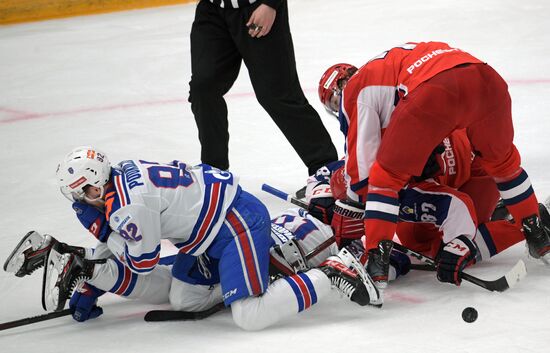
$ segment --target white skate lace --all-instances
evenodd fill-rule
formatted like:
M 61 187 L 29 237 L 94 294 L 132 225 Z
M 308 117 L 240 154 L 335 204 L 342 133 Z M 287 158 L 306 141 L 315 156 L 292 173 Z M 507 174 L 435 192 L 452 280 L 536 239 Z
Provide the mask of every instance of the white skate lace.
M 352 283 L 341 277 L 335 276 L 331 278 L 331 284 L 339 290 L 342 294 L 351 299 L 351 297 L 355 291 L 355 287 Z

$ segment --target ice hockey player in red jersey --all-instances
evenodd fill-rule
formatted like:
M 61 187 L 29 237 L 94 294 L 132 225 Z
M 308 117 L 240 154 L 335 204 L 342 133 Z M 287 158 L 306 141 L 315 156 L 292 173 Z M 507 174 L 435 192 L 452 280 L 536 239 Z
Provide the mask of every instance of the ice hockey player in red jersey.
M 398 193 L 412 177 L 420 175 L 428 158 L 438 144 L 455 130 L 464 129 L 481 166 L 495 181 L 503 201 L 526 238 L 530 254 L 546 263 L 550 262 L 550 237 L 541 225 L 538 203 L 527 174 L 520 165 L 520 155 L 513 143 L 513 127 L 511 113 L 511 100 L 505 81 L 488 65 L 464 51 L 440 42 L 406 43 L 381 53 L 357 70 L 349 64 L 335 65 L 327 70 L 321 79 L 319 93 L 326 108 L 338 115 L 346 138 L 346 176 L 349 182 L 348 197 L 365 203 L 364 222 L 368 255 L 367 269 L 383 289 L 387 284 L 387 259 L 397 224 L 399 207 Z M 440 254 L 439 263 L 455 272 L 462 270 L 475 256 L 475 246 L 469 241 L 458 239 L 448 242 Z
M 485 261 L 510 247 L 524 240 L 523 232 L 505 218 L 492 218 L 499 197 L 496 182 L 480 168 L 477 158 L 473 158 L 472 149 L 464 130 L 456 130 L 438 146 L 430 156 L 420 177 L 415 177 L 399 193 L 399 220 L 396 233 L 399 242 L 408 248 L 436 259 L 443 244 L 459 236 L 464 236 L 473 241 L 479 251 L 476 261 Z M 347 184 L 344 178 L 343 161 L 339 163 L 332 163 L 322 168 L 307 180 L 306 199 L 309 203 L 310 212 L 323 221 L 332 225 L 337 243 L 342 247 L 364 236 L 363 213 L 364 206 L 346 199 Z M 545 206 L 539 203 L 542 222 L 545 227 L 550 227 L 550 216 Z M 445 275 L 446 269 L 438 268 L 438 276 L 443 279 L 450 278 Z M 460 285 L 460 278 L 452 278 L 454 284 Z

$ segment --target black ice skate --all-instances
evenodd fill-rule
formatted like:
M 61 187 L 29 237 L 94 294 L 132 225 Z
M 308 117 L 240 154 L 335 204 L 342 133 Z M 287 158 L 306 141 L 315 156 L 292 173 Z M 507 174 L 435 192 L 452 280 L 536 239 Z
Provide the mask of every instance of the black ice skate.
M 42 294 L 42 304 L 44 309 L 48 311 L 58 311 L 63 309 L 67 300 L 71 297 L 73 290 L 87 280 L 91 279 L 93 274 L 94 262 L 85 259 L 73 253 L 60 253 L 58 243 L 51 248 L 45 267 Z
M 377 248 L 368 251 L 368 258 L 366 268 L 368 273 L 376 285 L 378 289 L 382 290 L 386 288 L 389 278 L 390 255 L 393 247 L 393 242 L 389 240 L 384 240 L 379 243 Z
M 14 273 L 18 277 L 22 277 L 29 275 L 37 269 L 43 266 L 53 245 L 57 242 L 54 238 L 48 235 L 42 235 L 35 231 L 29 231 L 22 239 L 12 252 L 5 262 L 3 267 L 6 272 Z
M 49 255 L 50 251 L 55 244 L 58 244 L 58 251 L 62 253 L 73 252 L 83 257 L 85 256 L 85 249 L 81 247 L 75 247 L 59 242 L 53 237 L 47 234 L 43 235 L 35 231 L 30 231 L 25 235 L 6 260 L 3 267 L 6 272 L 14 273 L 18 277 L 23 277 L 32 274 L 34 271 L 43 266 Z
M 345 266 L 337 256 L 331 256 L 320 265 L 319 269 L 323 271 L 330 280 L 332 285 L 352 301 L 362 306 L 370 304 L 370 297 L 367 289 L 358 274 Z
M 550 215 L 544 204 L 539 204 L 540 218 L 535 215 L 530 216 L 524 219 L 522 223 L 523 227 L 524 235 L 525 236 L 529 253 L 533 258 L 542 260 L 545 264 L 550 265 Z

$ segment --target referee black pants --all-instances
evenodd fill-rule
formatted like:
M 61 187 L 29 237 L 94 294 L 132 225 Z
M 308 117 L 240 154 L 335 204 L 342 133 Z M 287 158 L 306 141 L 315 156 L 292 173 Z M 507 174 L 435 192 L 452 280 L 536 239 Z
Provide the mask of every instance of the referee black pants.
M 310 176 L 320 167 L 337 159 L 337 153 L 329 135 L 318 114 L 308 102 L 301 88 L 297 73 L 293 45 L 289 25 L 287 3 L 283 0 L 277 11 L 276 19 L 269 34 L 261 38 L 253 38 L 248 35 L 247 22 L 258 3 L 238 9 L 224 9 L 205 0 L 201 0 L 197 5 L 195 17 L 191 32 L 191 57 L 192 73 L 189 99 L 197 126 L 201 145 L 201 162 L 223 169 L 229 169 L 228 148 L 229 136 L 226 104 L 223 97 L 233 85 L 239 73 L 241 62 L 245 62 L 258 101 L 271 117 L 293 147 L 308 169 Z

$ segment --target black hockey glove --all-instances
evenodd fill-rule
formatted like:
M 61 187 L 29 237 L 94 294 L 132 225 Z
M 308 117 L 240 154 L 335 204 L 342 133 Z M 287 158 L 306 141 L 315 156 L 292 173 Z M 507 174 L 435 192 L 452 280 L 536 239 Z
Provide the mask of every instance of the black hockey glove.
M 477 248 L 474 243 L 470 239 L 463 235 L 457 237 L 442 247 L 436 258 L 437 279 L 443 282 L 452 283 L 459 286 L 461 282 L 460 274 L 465 268 L 473 263 L 477 254 Z
M 330 224 L 332 220 L 335 201 L 332 195 L 330 185 L 326 182 L 321 182 L 312 189 L 311 197 L 309 202 L 308 211 L 311 215 L 318 219 L 322 222 L 326 224 Z
M 441 165 L 443 162 L 441 155 L 445 150 L 444 144 L 440 144 L 436 146 L 430 155 L 424 167 L 420 176 L 414 176 L 413 179 L 418 182 L 427 179 L 431 178 L 443 172 Z

